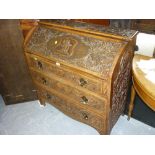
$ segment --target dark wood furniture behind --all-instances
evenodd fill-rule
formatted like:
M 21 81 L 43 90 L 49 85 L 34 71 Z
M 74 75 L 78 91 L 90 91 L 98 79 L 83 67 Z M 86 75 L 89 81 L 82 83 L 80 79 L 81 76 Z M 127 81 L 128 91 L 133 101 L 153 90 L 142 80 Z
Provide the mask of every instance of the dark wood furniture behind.
M 131 21 L 131 29 L 137 30 L 141 32 L 152 34 L 155 34 L 155 19 L 135 19 L 137 20 L 134 19 L 132 20 Z
M 136 41 L 136 31 L 128 30 L 115 30 L 98 25 L 62 20 L 54 20 L 49 23 L 42 22 L 28 34 L 25 43 L 25 51 L 32 77 L 36 86 L 41 104 L 45 104 L 45 102 L 49 102 L 66 114 L 77 120 L 87 124 L 97 129 L 100 134 L 109 134 L 112 128 L 124 110 L 130 77 L 133 54 Z
M 20 28 L 20 24 L 19 20 L 0 20 L 0 92 L 6 104 L 10 104 L 37 99 L 36 92 L 30 76 L 29 71 L 27 67 L 26 60 L 24 56 L 23 47 L 23 38 L 22 33 Z
M 66 19 L 65 22 L 66 20 L 71 21 L 75 21 L 79 22 L 77 21 L 82 22 L 96 24 L 104 26 L 109 26 L 110 24 L 110 20 L 108 19 Z M 49 22 L 54 20 L 52 19 L 42 19 L 39 21 L 44 22 Z M 57 19 L 60 20 L 62 19 Z
M 108 19 L 73 19 L 71 20 L 78 21 L 89 23 L 96 24 L 104 26 L 109 26 L 110 24 L 110 20 Z

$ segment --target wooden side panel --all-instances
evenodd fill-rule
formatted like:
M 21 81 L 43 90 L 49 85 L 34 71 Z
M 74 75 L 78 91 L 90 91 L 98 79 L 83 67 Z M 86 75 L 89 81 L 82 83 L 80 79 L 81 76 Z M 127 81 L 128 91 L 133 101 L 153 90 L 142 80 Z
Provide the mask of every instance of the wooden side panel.
M 4 99 L 6 104 L 11 104 L 20 102 L 33 100 L 37 98 L 35 90 L 28 70 L 25 57 L 24 58 L 23 43 L 23 39 L 22 32 L 21 32 L 19 20 L 0 20 L 0 71 L 0 91 Z
M 122 54 L 121 55 L 116 66 L 115 67 L 112 78 L 111 95 L 111 100 L 110 123 L 110 128 L 112 128 L 115 124 L 117 121 L 119 117 L 123 112 L 124 111 L 127 99 L 127 95 L 129 88 L 129 82 L 131 79 L 132 60 L 133 59 L 135 43 L 136 38 L 135 38 L 130 42 L 129 42 L 126 48 Z

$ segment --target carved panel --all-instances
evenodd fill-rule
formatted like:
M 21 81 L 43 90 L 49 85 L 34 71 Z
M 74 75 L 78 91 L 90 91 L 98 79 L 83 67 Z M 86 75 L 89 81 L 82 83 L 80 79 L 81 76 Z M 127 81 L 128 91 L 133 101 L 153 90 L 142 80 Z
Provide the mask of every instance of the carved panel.
M 111 68 L 115 57 L 117 55 L 123 44 L 127 44 L 125 42 L 119 43 L 121 42 L 103 40 L 82 36 L 75 34 L 74 34 L 67 32 L 63 32 L 55 30 L 50 29 L 42 26 L 39 26 L 38 28 L 33 34 L 31 39 L 26 47 L 27 50 L 35 54 L 39 54 L 39 55 L 48 57 L 48 58 L 52 57 L 70 64 L 90 70 L 106 76 Z M 56 43 L 56 45 L 52 46 L 52 45 Z
M 111 126 L 113 126 L 116 122 L 118 119 L 120 115 L 123 111 L 125 107 L 127 96 L 127 94 L 129 86 L 129 81 L 131 76 L 131 72 L 132 56 L 131 49 L 128 49 L 128 51 L 125 51 L 119 63 L 119 71 L 118 71 L 116 76 L 113 80 L 112 93 L 112 101 L 111 122 Z
M 87 47 L 78 40 L 74 38 L 71 36 L 66 36 L 64 37 L 57 37 L 48 41 L 47 46 L 47 48 L 53 52 L 53 54 L 58 56 L 58 55 L 62 57 L 71 58 L 78 58 L 82 57 L 86 55 L 88 50 Z

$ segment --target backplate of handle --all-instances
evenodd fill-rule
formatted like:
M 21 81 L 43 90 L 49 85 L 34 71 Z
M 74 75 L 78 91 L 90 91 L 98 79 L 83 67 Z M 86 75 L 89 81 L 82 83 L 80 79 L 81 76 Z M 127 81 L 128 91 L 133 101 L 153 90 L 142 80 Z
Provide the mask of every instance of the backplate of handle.
M 85 79 L 81 78 L 80 79 L 80 86 L 83 86 L 87 84 L 87 81 Z
M 43 84 L 47 84 L 47 81 L 44 77 L 41 79 Z
M 47 99 L 51 99 L 51 95 L 47 93 L 46 96 Z
M 81 103 L 86 104 L 88 104 L 88 99 L 84 96 L 82 96 L 81 99 Z
M 88 120 L 88 115 L 86 113 L 82 113 L 83 117 L 83 119 Z

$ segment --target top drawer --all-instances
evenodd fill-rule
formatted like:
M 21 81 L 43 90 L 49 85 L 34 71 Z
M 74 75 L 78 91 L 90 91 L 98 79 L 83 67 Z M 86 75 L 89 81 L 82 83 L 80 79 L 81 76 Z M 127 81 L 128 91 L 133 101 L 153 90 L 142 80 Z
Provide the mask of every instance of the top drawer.
M 94 77 L 89 77 L 76 72 L 69 69 L 65 66 L 57 62 L 49 61 L 51 62 L 44 60 L 46 59 L 41 58 L 37 56 L 34 56 L 30 54 L 26 53 L 27 59 L 30 66 L 31 67 L 34 69 L 39 70 L 44 73 L 50 75 L 54 74 L 64 79 L 65 80 L 69 81 L 73 83 L 77 86 L 79 86 L 89 90 L 96 93 L 101 94 L 106 94 L 106 90 L 107 86 L 106 82 L 101 82 L 103 81 L 99 79 Z

